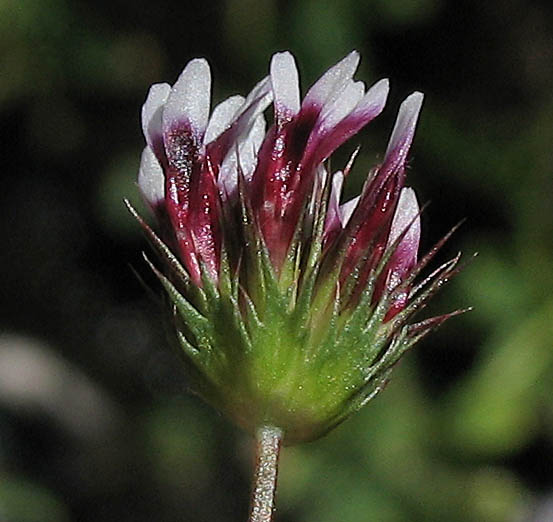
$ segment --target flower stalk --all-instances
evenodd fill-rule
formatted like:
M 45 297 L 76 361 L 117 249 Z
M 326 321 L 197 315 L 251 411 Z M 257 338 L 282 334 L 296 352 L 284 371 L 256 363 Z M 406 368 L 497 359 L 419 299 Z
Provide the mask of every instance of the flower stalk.
M 250 511 L 248 522 L 271 522 L 273 518 L 275 496 L 277 484 L 278 466 L 280 452 L 282 441 L 282 431 L 277 428 L 269 426 L 263 426 L 256 432 L 256 455 Z

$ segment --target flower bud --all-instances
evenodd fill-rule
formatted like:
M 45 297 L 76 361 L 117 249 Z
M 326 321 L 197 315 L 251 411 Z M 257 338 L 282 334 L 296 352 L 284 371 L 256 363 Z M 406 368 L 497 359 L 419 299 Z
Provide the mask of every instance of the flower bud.
M 206 60 L 191 60 L 174 85 L 154 84 L 142 109 L 142 124 L 146 142 L 138 179 L 140 190 L 159 223 L 160 238 L 131 208 L 159 255 L 159 269 L 150 263 L 165 290 L 174 327 L 193 390 L 252 434 L 261 426 L 274 426 L 282 432 L 286 444 L 315 439 L 334 427 L 376 395 L 386 384 L 392 367 L 409 347 L 456 312 L 413 324 L 411 320 L 437 289 L 457 271 L 458 257 L 445 264 L 421 282 L 416 281 L 445 239 L 419 260 L 420 210 L 414 190 L 404 186 L 407 161 L 424 95 L 416 91 L 403 102 L 382 163 L 371 169 L 359 198 L 341 203 L 342 186 L 353 165 L 353 158 L 345 168 L 332 174 L 324 163 L 336 149 L 381 113 L 388 95 L 388 80 L 381 80 L 366 91 L 364 84 L 353 79 L 360 57 L 354 51 L 329 70 L 312 86 L 301 102 L 297 68 L 292 54 L 285 52 L 272 56 L 269 76 L 258 83 L 247 97 L 233 96 L 216 106 L 210 115 L 211 74 Z M 273 104 L 273 123 L 266 129 L 265 110 Z

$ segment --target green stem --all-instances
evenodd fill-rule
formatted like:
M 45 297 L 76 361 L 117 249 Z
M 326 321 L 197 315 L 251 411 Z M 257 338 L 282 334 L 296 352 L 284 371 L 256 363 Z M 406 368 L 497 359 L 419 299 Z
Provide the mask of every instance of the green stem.
M 278 462 L 282 439 L 282 432 L 278 428 L 266 426 L 259 429 L 256 434 L 256 459 L 250 513 L 248 522 L 269 522 L 273 521 L 274 502 L 277 483 L 278 466 Z

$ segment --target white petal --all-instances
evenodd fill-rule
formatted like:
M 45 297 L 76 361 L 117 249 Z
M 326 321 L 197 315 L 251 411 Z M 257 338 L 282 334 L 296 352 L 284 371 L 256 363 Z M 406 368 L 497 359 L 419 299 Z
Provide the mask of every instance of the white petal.
M 405 274 L 416 264 L 420 237 L 420 225 L 419 208 L 415 193 L 411 188 L 403 188 L 401 192 L 396 210 L 392 221 L 388 243 L 389 247 L 403 232 L 404 234 L 389 262 L 390 266 L 390 270 L 387 277 L 386 286 L 390 290 L 400 284 Z M 401 302 L 408 298 L 408 292 L 398 298 Z
M 238 157 L 235 149 L 231 149 L 221 165 L 218 176 L 217 182 L 221 195 L 225 198 L 233 194 L 236 189 L 238 180 Z
M 312 191 L 312 196 L 310 200 L 307 214 L 308 218 L 312 220 L 314 216 L 316 203 L 321 200 L 322 194 L 329 174 L 325 166 L 321 163 L 316 169 Z M 325 233 L 328 225 L 332 223 L 332 219 L 327 215 L 325 221 Z
M 257 99 L 262 96 L 267 96 L 271 102 L 273 98 L 272 85 L 270 76 L 266 76 L 264 79 L 257 83 L 247 96 L 244 104 L 244 108 L 248 106 Z
M 332 178 L 332 185 L 325 222 L 325 230 L 333 230 L 337 228 L 341 228 L 340 204 L 340 200 L 344 178 L 343 171 L 337 171 Z
M 240 146 L 240 161 L 241 167 L 245 175 L 246 180 L 250 179 L 257 163 L 257 154 L 265 137 L 266 127 L 266 123 L 263 114 L 257 115 L 257 117 L 247 137 Z
M 230 149 L 221 166 L 218 179 L 218 184 L 223 196 L 232 195 L 236 189 L 238 178 L 238 156 L 240 160 L 240 166 L 247 182 L 251 179 L 257 163 L 257 155 L 262 142 L 265 136 L 266 124 L 263 114 L 259 114 L 246 137 L 240 141 L 238 148 L 238 155 L 235 148 Z
M 420 218 L 418 215 L 420 211 L 416 195 L 412 188 L 404 187 L 401 191 L 398 203 L 392 222 L 388 242 L 390 246 L 406 229 L 410 225 L 409 229 L 403 238 L 400 244 L 410 250 L 417 249 L 420 236 Z
M 387 80 L 378 81 L 365 95 L 363 83 L 351 81 L 332 105 L 326 104 L 319 116 L 314 131 L 310 136 L 307 149 L 309 154 L 312 154 L 312 161 L 324 161 L 336 149 L 378 115 L 383 110 L 388 90 L 388 84 Z
M 208 123 L 210 104 L 211 76 L 209 65 L 205 59 L 194 59 L 188 63 L 171 90 L 163 112 L 163 134 L 167 134 L 175 123 L 187 122 L 196 136 L 203 136 Z
M 339 213 L 340 205 L 340 201 L 344 179 L 344 175 L 341 171 L 337 171 L 334 175 L 332 179 L 332 188 L 330 196 L 329 205 L 329 210 L 338 217 L 340 216 L 340 211 Z
M 319 80 L 310 88 L 305 97 L 303 102 L 304 106 L 313 105 L 320 107 L 329 102 L 331 103 L 336 96 L 342 91 L 355 72 L 358 66 L 360 57 L 358 51 L 353 51 L 323 74 Z
M 421 92 L 415 92 L 404 100 L 400 107 L 393 131 L 387 148 L 386 155 L 397 154 L 400 159 L 404 159 L 410 147 L 414 134 L 419 114 L 424 96 Z
M 284 123 L 298 113 L 300 108 L 300 99 L 299 80 L 297 68 L 293 56 L 288 52 L 273 54 L 270 67 L 270 74 L 274 97 L 274 101 L 277 123 L 280 124 Z
M 340 214 L 342 225 L 342 227 L 345 227 L 349 221 L 353 213 L 357 206 L 361 196 L 357 196 L 341 205 L 340 210 Z
M 142 153 L 140 166 L 138 176 L 138 186 L 144 198 L 153 208 L 164 199 L 165 189 L 165 184 L 163 170 L 156 157 L 150 147 L 146 146 Z
M 268 77 L 255 86 L 241 106 L 236 112 L 229 127 L 214 140 L 208 143 L 208 151 L 212 159 L 217 163 L 222 162 L 227 155 L 240 144 L 243 139 L 249 134 L 259 115 L 268 107 L 272 100 L 272 94 L 271 85 Z
M 340 96 L 330 105 L 325 106 L 320 114 L 321 128 L 326 129 L 332 128 L 343 119 L 350 114 L 353 109 L 357 106 L 365 93 L 365 87 L 363 82 L 358 82 L 350 81 L 345 87 Z
M 145 139 L 149 146 L 153 148 L 153 143 L 161 138 L 162 130 L 162 109 L 169 95 L 171 88 L 169 84 L 165 83 L 151 85 L 146 101 L 142 107 L 142 128 Z
M 243 106 L 245 100 L 241 95 L 236 95 L 228 98 L 216 106 L 211 115 L 205 134 L 204 143 L 209 143 L 217 138 L 233 121 L 235 116 L 240 108 Z
M 389 91 L 389 83 L 388 79 L 382 79 L 372 86 L 363 97 L 355 108 L 351 113 L 351 117 L 357 117 L 367 115 L 372 119 L 380 114 L 384 108 Z
M 273 98 L 270 81 L 268 77 L 258 83 L 249 94 L 239 110 L 235 113 L 233 124 L 235 124 L 231 136 L 232 140 L 238 140 L 243 136 L 249 133 L 252 127 L 255 123 L 258 117 L 270 104 Z
M 235 121 L 244 115 L 247 115 L 240 123 L 241 130 L 237 133 L 241 135 L 245 130 L 249 130 L 255 119 L 269 106 L 273 99 L 273 92 L 269 75 L 257 84 L 250 92 L 246 98 L 241 108 L 237 112 L 235 116 Z

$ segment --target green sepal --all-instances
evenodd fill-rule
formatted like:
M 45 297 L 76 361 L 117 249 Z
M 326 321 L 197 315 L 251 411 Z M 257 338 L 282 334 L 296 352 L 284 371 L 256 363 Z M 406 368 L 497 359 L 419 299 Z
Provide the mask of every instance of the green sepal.
M 212 326 L 209 320 L 196 309 L 175 287 L 166 276 L 163 275 L 144 254 L 144 259 L 161 283 L 171 301 L 175 306 L 180 318 L 195 338 L 198 345 L 203 349 L 211 350 L 212 340 Z
M 309 328 L 310 319 L 321 309 L 313 301 L 315 288 L 320 272 L 322 261 L 322 255 L 324 228 L 329 194 L 329 182 L 330 176 L 327 176 L 319 197 L 315 194 L 316 188 L 314 188 L 313 203 L 313 210 L 314 218 L 312 228 L 311 240 L 298 292 L 294 314 L 294 319 L 300 327 L 305 329 Z M 331 277 L 329 283 L 336 285 L 337 277 L 337 273 L 333 282 Z
M 150 243 L 163 262 L 167 265 L 174 274 L 176 280 L 178 280 L 182 290 L 193 297 L 194 302 L 203 310 L 206 303 L 205 295 L 202 289 L 193 284 L 189 275 L 178 259 L 161 239 L 157 235 L 138 213 L 128 200 L 124 199 L 125 204 L 130 213 L 136 219 Z

